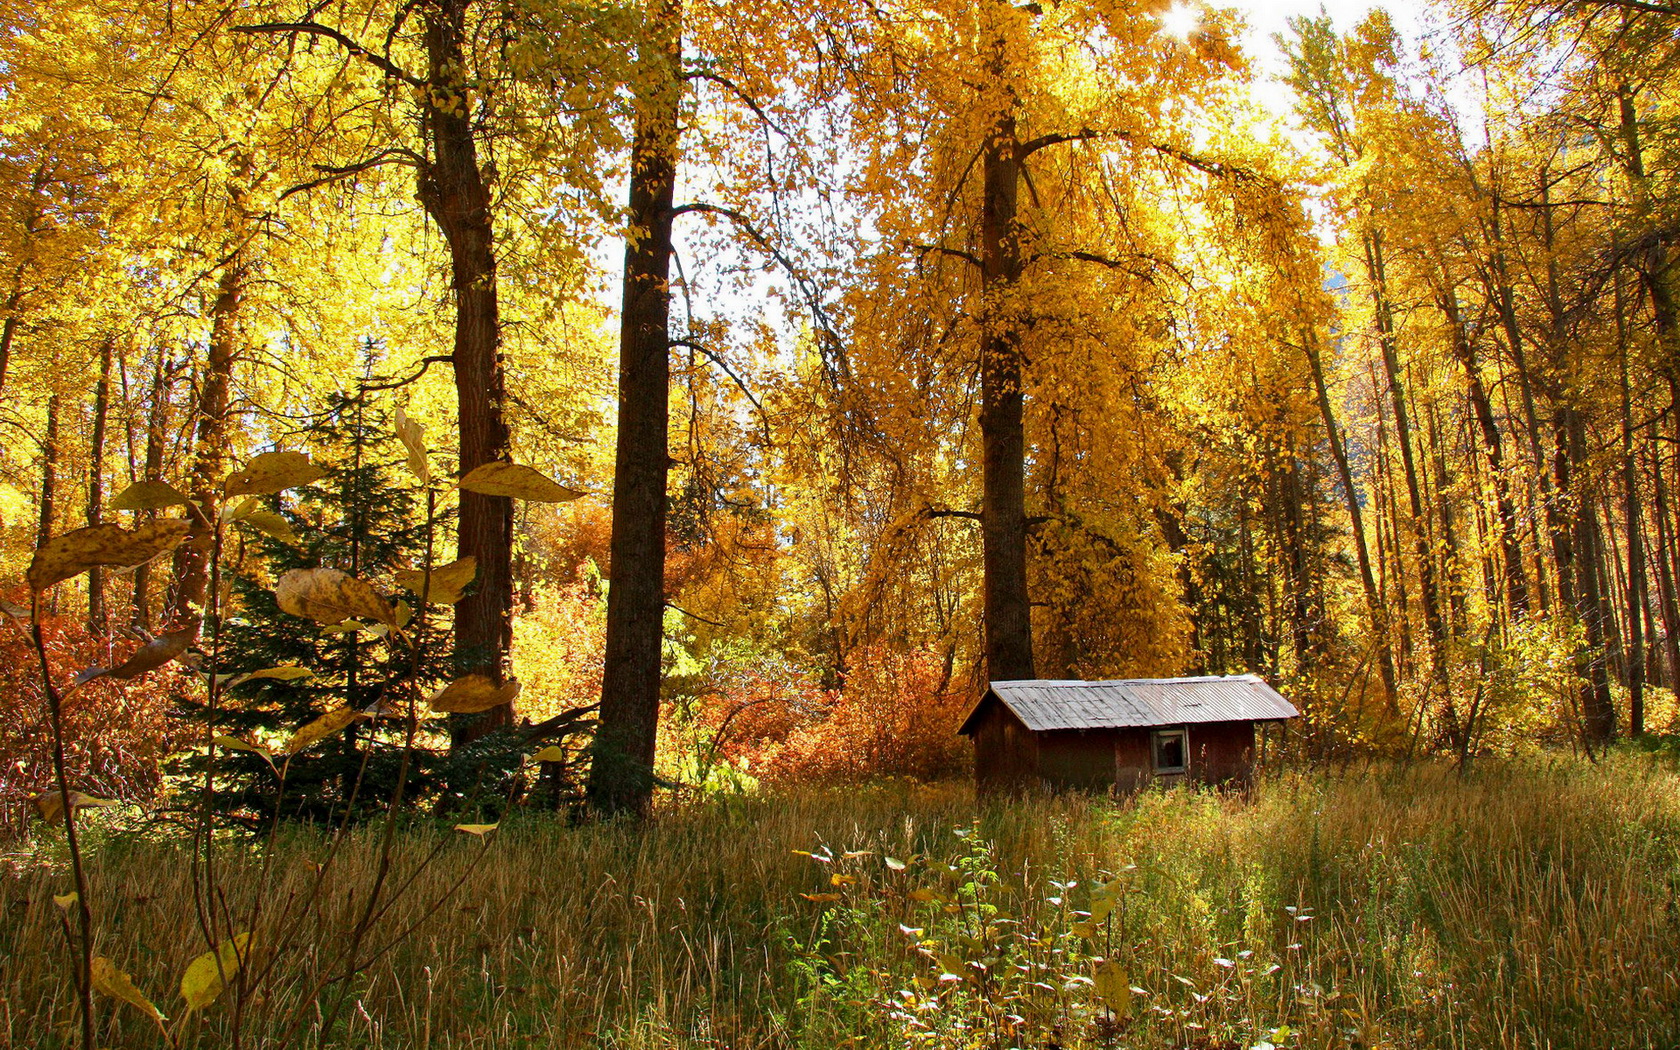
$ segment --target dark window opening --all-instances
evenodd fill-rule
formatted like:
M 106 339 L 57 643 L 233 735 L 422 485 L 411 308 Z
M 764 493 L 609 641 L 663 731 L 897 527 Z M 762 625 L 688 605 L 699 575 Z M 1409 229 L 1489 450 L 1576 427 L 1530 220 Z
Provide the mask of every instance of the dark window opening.
M 1159 774 L 1183 773 L 1186 768 L 1187 747 L 1186 730 L 1156 731 L 1153 736 L 1153 759 L 1154 771 Z

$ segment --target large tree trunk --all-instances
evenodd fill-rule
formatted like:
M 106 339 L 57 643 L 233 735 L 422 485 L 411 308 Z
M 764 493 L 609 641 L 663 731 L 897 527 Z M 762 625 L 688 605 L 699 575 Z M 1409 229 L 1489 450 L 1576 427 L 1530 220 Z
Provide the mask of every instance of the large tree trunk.
M 1399 716 L 1398 695 L 1387 611 L 1383 605 L 1373 572 L 1363 521 L 1363 512 L 1340 429 L 1330 401 L 1321 358 L 1314 332 L 1305 332 L 1303 341 L 1321 414 L 1349 516 L 1354 540 L 1356 557 L 1370 621 L 1374 648 L 1387 709 L 1391 716 Z
M 211 533 L 220 509 L 223 480 L 227 472 L 227 421 L 230 405 L 231 378 L 237 354 L 240 317 L 247 274 L 245 259 L 237 252 L 225 265 L 211 309 L 211 334 L 207 359 L 199 377 L 199 396 L 196 408 L 196 439 L 189 494 L 203 517 L 195 515 L 193 532 L 176 551 L 174 566 L 176 590 L 167 627 L 186 622 L 202 612 L 208 586 Z
M 1429 548 L 1426 527 L 1427 517 L 1414 458 L 1410 424 L 1386 279 L 1381 233 L 1373 232 L 1365 237 L 1366 259 L 1373 286 L 1378 334 L 1393 412 L 1396 442 L 1399 450 L 1412 520 L 1421 596 L 1426 629 L 1430 639 L 1431 682 L 1433 691 L 1441 699 L 1444 727 L 1454 745 L 1458 745 L 1458 718 L 1452 695 L 1447 660 L 1447 630 L 1441 607 L 1433 553 Z
M 104 483 L 104 465 L 110 390 L 110 373 L 113 353 L 112 340 L 107 338 L 101 343 L 99 375 L 95 386 L 92 427 L 89 454 L 89 476 L 87 492 L 86 521 L 89 526 L 100 525 L 103 519 Z M 104 573 L 96 567 L 88 575 L 88 629 L 95 635 L 103 633 L 108 626 L 104 594 Z
M 457 397 L 460 471 L 463 475 L 480 465 L 509 458 L 510 433 L 504 418 L 505 378 L 500 352 L 499 311 L 491 196 L 477 155 L 465 69 L 465 14 L 471 0 L 443 0 L 426 8 L 425 29 L 429 96 L 423 115 L 433 157 L 421 172 L 420 200 L 443 234 L 450 252 L 451 285 L 455 301 L 455 327 L 452 357 Z M 478 571 L 473 588 L 455 608 L 455 656 L 458 672 L 483 674 L 499 684 L 505 679 L 511 642 L 513 509 L 511 498 L 461 491 L 458 525 L 458 557 L 474 557 Z M 465 734 L 469 736 L 512 721 L 512 704 L 492 709 Z
M 982 152 L 983 195 L 980 233 L 981 299 L 985 316 L 980 335 L 982 478 L 982 534 L 984 617 L 987 675 L 993 681 L 1035 678 L 1026 564 L 1025 456 L 1023 369 L 1012 296 L 1023 272 L 1017 213 L 1022 161 L 1013 108 L 996 117 Z M 1006 76 L 1003 39 L 998 39 L 990 73 L 999 81 Z
M 593 748 L 588 794 L 591 807 L 600 814 L 644 812 L 651 801 L 659 716 L 667 509 L 670 316 L 670 272 L 680 110 L 681 0 L 653 0 L 646 22 L 629 193 L 629 236 L 626 242 L 621 320 L 619 411 L 609 572 L 608 609 L 600 722 Z

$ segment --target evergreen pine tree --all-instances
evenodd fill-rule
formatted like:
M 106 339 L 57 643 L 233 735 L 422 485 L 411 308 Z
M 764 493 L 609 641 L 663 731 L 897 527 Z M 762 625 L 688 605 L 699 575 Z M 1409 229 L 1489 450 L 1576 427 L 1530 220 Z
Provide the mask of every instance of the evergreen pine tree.
M 294 535 L 284 538 L 240 525 L 228 536 L 225 574 L 231 577 L 230 601 L 222 619 L 220 673 L 232 678 L 270 667 L 301 666 L 313 672 L 305 678 L 252 678 L 224 690 L 216 732 L 259 742 L 279 751 L 293 732 L 328 711 L 348 706 L 374 712 L 384 703 L 395 709 L 409 675 L 417 673 L 423 696 L 447 681 L 450 607 L 433 605 L 426 619 L 417 669 L 411 648 L 391 645 L 383 638 L 384 628 L 352 622 L 329 628 L 279 610 L 271 587 L 289 569 L 336 567 L 395 597 L 394 572 L 423 563 L 426 538 L 423 499 L 401 469 L 402 456 L 387 415 L 364 395 L 336 395 L 309 435 L 313 459 L 329 473 L 315 485 L 265 499 Z M 357 720 L 345 731 L 288 758 L 282 794 L 275 772 L 256 753 L 228 750 L 219 755 L 215 805 L 225 816 L 260 828 L 274 816 L 277 802 L 281 818 L 325 822 L 382 811 L 396 788 L 406 734 L 400 717 Z M 414 801 L 438 793 L 444 757 L 434 743 L 448 738 L 443 718 L 424 717 L 405 781 L 405 797 Z M 442 549 L 443 528 L 437 523 L 433 550 Z

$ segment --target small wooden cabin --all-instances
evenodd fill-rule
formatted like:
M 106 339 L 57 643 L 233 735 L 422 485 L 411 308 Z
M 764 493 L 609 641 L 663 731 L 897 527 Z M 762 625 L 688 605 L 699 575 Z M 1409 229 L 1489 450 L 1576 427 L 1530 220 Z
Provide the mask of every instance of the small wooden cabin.
M 1037 680 L 993 682 L 957 731 L 974 740 L 976 782 L 981 793 L 1038 788 L 1132 792 L 1151 783 L 1189 781 L 1211 783 L 1247 779 L 1251 772 L 1257 741 L 1257 726 L 1281 723 L 1300 714 L 1292 704 L 1256 675 L 1086 682 Z

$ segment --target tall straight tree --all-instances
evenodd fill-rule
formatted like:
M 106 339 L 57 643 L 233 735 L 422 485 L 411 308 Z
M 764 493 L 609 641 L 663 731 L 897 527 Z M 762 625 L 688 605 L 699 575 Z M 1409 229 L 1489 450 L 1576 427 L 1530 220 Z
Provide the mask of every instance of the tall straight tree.
M 652 0 L 646 10 L 635 85 L 635 127 L 630 178 L 620 326 L 619 408 L 610 551 L 608 605 L 600 722 L 594 745 L 588 791 L 591 808 L 602 814 L 643 812 L 651 801 L 660 698 L 666 537 L 670 376 L 670 277 L 681 94 L 681 0 Z
M 422 6 L 426 68 L 421 122 L 431 152 L 418 170 L 420 200 L 448 242 L 455 311 L 454 341 L 450 359 L 454 369 L 459 433 L 459 464 L 462 475 L 486 463 L 509 458 L 510 432 L 505 418 L 506 382 L 500 350 L 501 340 L 492 203 L 475 140 L 466 53 L 466 14 L 472 0 L 437 0 Z M 477 560 L 475 588 L 456 606 L 456 656 L 460 671 L 486 675 L 499 685 L 505 678 L 512 641 L 512 565 L 513 509 L 512 498 L 462 490 L 458 526 L 458 557 Z M 487 724 L 504 724 L 512 720 L 512 703 L 492 709 Z

